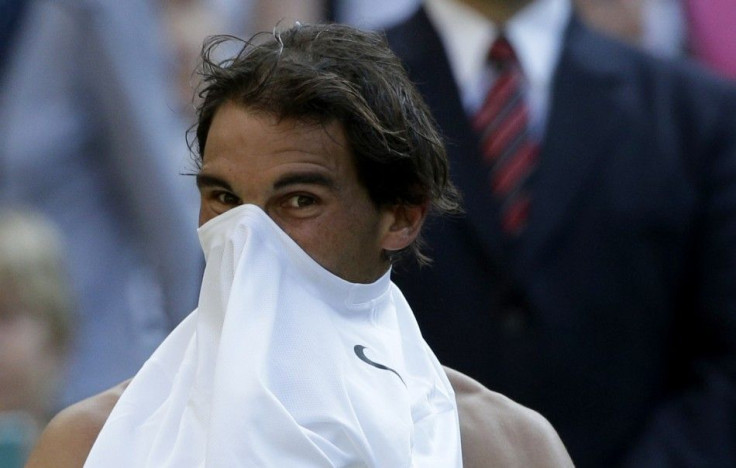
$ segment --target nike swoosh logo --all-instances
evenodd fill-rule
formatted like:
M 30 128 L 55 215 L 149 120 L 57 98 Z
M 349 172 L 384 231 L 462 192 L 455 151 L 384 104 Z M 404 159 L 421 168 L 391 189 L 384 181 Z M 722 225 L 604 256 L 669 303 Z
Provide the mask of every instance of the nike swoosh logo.
M 405 382 L 399 373 L 393 369 L 389 367 L 371 360 L 365 355 L 365 351 L 366 347 L 362 345 L 354 345 L 354 351 L 358 358 L 364 362 L 372 366 L 382 370 L 386 370 L 391 372 L 398 376 L 402 383 L 406 386 Z

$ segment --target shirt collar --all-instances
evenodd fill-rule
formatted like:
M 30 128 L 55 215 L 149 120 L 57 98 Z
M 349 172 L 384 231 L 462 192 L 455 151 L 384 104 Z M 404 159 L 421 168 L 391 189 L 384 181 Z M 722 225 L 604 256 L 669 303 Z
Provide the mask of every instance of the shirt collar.
M 488 76 L 486 58 L 491 45 L 499 31 L 499 26 L 488 19 L 481 16 L 470 7 L 456 0 L 424 0 L 429 17 L 439 32 L 446 50 L 450 64 L 465 101 L 469 89 L 478 86 L 478 77 Z M 570 0 L 535 0 L 520 11 L 506 23 L 505 31 L 508 39 L 514 47 L 531 89 L 547 88 L 552 78 L 562 44 L 565 29 L 571 14 Z

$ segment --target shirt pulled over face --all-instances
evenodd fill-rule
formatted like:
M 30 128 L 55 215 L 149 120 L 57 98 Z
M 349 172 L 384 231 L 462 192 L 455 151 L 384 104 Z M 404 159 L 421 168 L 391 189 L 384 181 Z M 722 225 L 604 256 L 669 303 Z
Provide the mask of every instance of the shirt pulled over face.
M 337 277 L 316 263 L 258 207 L 244 204 L 213 219 L 198 229 L 207 262 L 198 307 L 172 332 L 133 379 L 112 412 L 93 447 L 84 467 L 461 467 L 460 434 L 453 391 L 437 359 L 422 338 L 413 315 L 402 294 L 390 280 L 389 272 L 372 284 L 354 284 Z

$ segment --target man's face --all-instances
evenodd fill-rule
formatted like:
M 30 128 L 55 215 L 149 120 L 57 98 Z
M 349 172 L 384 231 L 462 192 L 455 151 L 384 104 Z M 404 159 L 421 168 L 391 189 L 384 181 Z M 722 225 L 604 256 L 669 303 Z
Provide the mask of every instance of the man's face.
M 366 188 L 359 182 L 354 162 L 341 124 L 333 123 L 324 127 L 291 120 L 278 121 L 274 116 L 255 112 L 231 103 L 225 103 L 216 112 L 209 131 L 201 170 L 197 177 L 201 198 L 199 225 L 240 204 L 254 204 L 264 210 L 297 244 L 326 269 L 351 282 L 372 282 L 385 273 L 388 264 L 383 255 L 386 234 L 391 230 L 393 215 L 390 209 L 378 209 L 370 199 Z

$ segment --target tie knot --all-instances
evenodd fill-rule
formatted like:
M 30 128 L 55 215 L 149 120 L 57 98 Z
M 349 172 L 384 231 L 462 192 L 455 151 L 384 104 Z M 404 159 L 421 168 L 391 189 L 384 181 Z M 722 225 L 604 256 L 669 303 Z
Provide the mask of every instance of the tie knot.
M 496 65 L 501 66 L 516 62 L 517 58 L 513 48 L 504 35 L 500 35 L 493 43 L 489 52 L 489 60 Z

